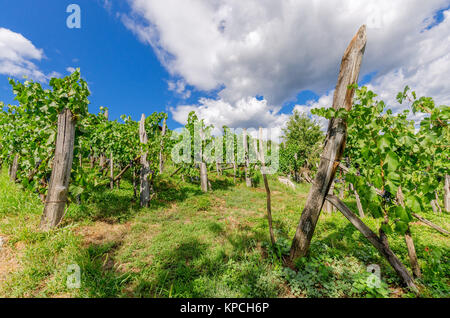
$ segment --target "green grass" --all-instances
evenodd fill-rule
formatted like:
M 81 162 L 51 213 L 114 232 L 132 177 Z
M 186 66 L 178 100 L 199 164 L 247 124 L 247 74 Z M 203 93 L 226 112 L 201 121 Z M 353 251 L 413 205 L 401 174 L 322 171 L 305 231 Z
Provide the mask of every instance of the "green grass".
M 99 191 L 81 205 L 71 205 L 60 228 L 48 233 L 40 233 L 38 226 L 43 207 L 36 195 L 25 192 L 8 180 L 6 172 L 0 175 L 0 236 L 7 238 L 4 249 L 16 260 L 12 270 L 0 284 L 0 297 L 328 297 L 412 297 L 408 292 L 400 287 L 400 281 L 387 263 L 341 214 L 321 215 L 308 257 L 298 263 L 298 273 L 283 267 L 280 255 L 287 252 L 309 190 L 309 185 L 298 185 L 295 191 L 277 182 L 275 178 L 270 179 L 275 232 L 277 239 L 277 249 L 270 248 L 265 207 L 265 193 L 262 186 L 249 189 L 243 184 L 234 185 L 231 178 L 210 176 L 214 191 L 204 195 L 199 189 L 199 185 L 183 182 L 177 177 L 170 179 L 165 175 L 156 179 L 157 194 L 149 208 L 140 209 L 129 180 L 123 180 L 120 189 Z M 412 230 L 420 263 L 424 276 L 419 282 L 423 297 L 449 297 L 449 285 L 448 238 L 423 225 L 413 225 Z M 371 264 L 379 264 L 383 283 L 379 289 L 368 287 L 366 267 Z M 81 287 L 77 289 L 66 288 L 69 264 L 77 264 L 81 269 Z M 390 244 L 404 264 L 408 264 L 406 248 L 402 237 L 390 236 Z M 423 213 L 428 218 L 446 228 L 448 217 Z M 377 220 L 365 218 L 365 222 L 375 231 L 378 224 Z M 354 202 L 348 201 L 349 206 L 354 207 Z

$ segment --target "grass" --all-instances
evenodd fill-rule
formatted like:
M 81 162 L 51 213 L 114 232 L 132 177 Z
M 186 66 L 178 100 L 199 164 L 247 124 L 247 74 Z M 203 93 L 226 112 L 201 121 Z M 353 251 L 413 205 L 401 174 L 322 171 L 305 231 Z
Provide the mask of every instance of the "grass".
M 339 214 L 321 215 L 311 247 L 309 256 L 298 263 L 298 273 L 283 267 L 280 256 L 287 252 L 310 187 L 302 184 L 294 190 L 285 187 L 274 178 L 270 179 L 275 232 L 277 239 L 277 249 L 270 248 L 265 208 L 265 193 L 262 186 L 248 189 L 244 184 L 233 185 L 231 178 L 211 174 L 212 192 L 204 195 L 199 189 L 199 185 L 181 181 L 178 177 L 168 178 L 165 174 L 156 181 L 157 194 L 149 208 L 140 208 L 128 180 L 123 180 L 120 189 L 99 191 L 81 205 L 71 204 L 60 228 L 48 233 L 39 232 L 38 227 L 43 207 L 37 196 L 24 191 L 9 181 L 5 171 L 0 174 L 0 235 L 5 240 L 0 259 L 0 297 L 409 297 L 413 296 L 401 287 L 398 278 L 388 264 L 368 242 Z M 424 275 L 419 281 L 422 297 L 449 297 L 449 285 L 448 238 L 421 224 L 414 224 L 412 230 L 421 267 Z M 66 283 L 72 273 L 67 270 L 70 264 L 77 264 L 81 270 L 81 288 L 69 289 Z M 369 274 L 366 269 L 369 264 L 377 264 L 380 268 L 382 283 L 377 289 L 367 284 Z M 408 264 L 406 248 L 402 237 L 390 236 L 391 247 L 404 263 Z M 423 213 L 427 218 L 447 228 L 448 217 Z M 379 221 L 368 218 L 363 220 L 375 230 Z M 349 206 L 354 207 L 354 202 L 348 200 Z

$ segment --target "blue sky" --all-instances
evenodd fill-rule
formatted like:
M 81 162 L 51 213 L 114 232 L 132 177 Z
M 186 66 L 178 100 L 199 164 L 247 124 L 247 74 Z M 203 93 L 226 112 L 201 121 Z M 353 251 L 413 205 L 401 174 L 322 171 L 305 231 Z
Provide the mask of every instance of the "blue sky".
M 127 9 L 127 4 L 123 1 L 114 4 L 114 11 L 104 6 L 104 2 L 99 0 L 42 0 L 38 1 L 24 0 L 0 0 L 0 26 L 21 34 L 32 42 L 34 46 L 44 51 L 45 58 L 38 63 L 41 70 L 46 74 L 57 72 L 64 76 L 68 75 L 67 67 L 80 67 L 84 78 L 88 81 L 91 92 L 89 108 L 91 112 L 98 112 L 100 106 L 108 106 L 111 119 L 118 119 L 123 114 L 129 115 L 137 121 L 141 114 L 162 111 L 167 112 L 169 106 L 175 106 L 180 103 L 195 103 L 200 96 L 214 96 L 216 92 L 194 91 L 188 99 L 182 99 L 169 91 L 167 82 L 172 77 L 161 64 L 150 47 L 137 40 L 136 36 L 125 27 L 115 12 Z M 81 11 L 81 29 L 69 29 L 66 25 L 66 20 L 70 13 L 66 13 L 66 7 L 72 3 L 80 4 Z M 11 88 L 8 82 L 8 75 L 0 74 L 0 100 L 11 104 L 15 103 Z M 318 96 L 309 90 L 299 94 L 298 100 L 305 102 Z M 291 112 L 294 102 L 288 102 L 283 112 Z M 169 118 L 169 127 L 176 127 L 180 125 Z
M 75 2 L 81 6 L 81 29 L 70 29 L 66 27 L 66 20 L 69 15 L 66 11 L 66 7 L 75 1 L 51 0 L 32 1 L 28 0 L 0 0 L 0 26 L 21 34 L 32 42 L 36 47 L 44 50 L 45 58 L 37 64 L 47 74 L 55 71 L 65 76 L 67 67 L 80 67 L 83 76 L 88 82 L 91 91 L 90 102 L 90 112 L 98 112 L 99 106 L 109 106 L 111 119 L 117 119 L 123 114 L 131 115 L 135 119 L 139 119 L 141 113 L 151 113 L 155 111 L 165 111 L 167 105 L 177 104 L 178 100 L 167 88 L 167 81 L 171 77 L 158 61 L 150 47 L 143 44 L 128 30 L 113 13 L 104 8 L 102 1 L 90 0 L 80 0 Z M 6 103 L 13 103 L 13 94 L 6 75 L 0 74 L 0 99 Z
M 201 115 L 217 126 L 222 124 L 280 126 L 295 107 L 300 110 L 318 106 L 327 106 L 331 99 L 341 56 L 347 44 L 360 25 L 373 18 L 374 8 L 379 10 L 380 26 L 369 27 L 369 40 L 360 83 L 372 85 L 386 99 L 406 83 L 425 93 L 437 92 L 436 97 L 447 102 L 449 89 L 444 85 L 433 87 L 427 76 L 434 79 L 447 76 L 448 59 L 445 55 L 447 48 L 444 39 L 449 23 L 443 23 L 450 1 L 431 0 L 421 8 L 421 1 L 411 0 L 408 6 L 400 3 L 393 8 L 389 1 L 368 1 L 366 5 L 348 0 L 348 10 L 335 17 L 336 1 L 320 0 L 319 16 L 313 17 L 309 13 L 315 10 L 308 1 L 298 1 L 301 7 L 289 8 L 292 3 L 284 2 L 275 8 L 253 0 L 240 2 L 232 14 L 208 5 L 207 1 L 187 6 L 188 1 L 172 0 L 165 1 L 143 0 L 114 1 L 100 0 L 0 0 L 0 27 L 22 35 L 44 54 L 41 60 L 29 60 L 46 75 L 56 72 L 64 76 L 68 74 L 67 67 L 79 67 L 91 90 L 90 111 L 96 113 L 101 105 L 110 108 L 110 119 L 117 119 L 123 114 L 130 115 L 136 120 L 144 113 L 159 111 L 169 112 L 169 128 L 178 127 L 187 110 L 201 109 Z M 71 2 L 81 6 L 81 29 L 68 29 L 66 8 Z M 0 101 L 14 103 L 7 75 L 0 72 Z M 257 109 L 249 115 L 252 119 L 243 119 L 237 109 L 251 106 Z M 184 88 L 180 94 L 168 89 L 168 81 L 182 83 Z M 293 22 L 287 19 L 283 9 L 287 12 L 298 10 L 298 18 Z M 439 55 L 424 50 L 430 41 L 434 41 Z M 216 21 L 210 18 L 223 15 L 219 33 L 214 29 Z M 282 40 L 277 48 L 272 44 L 282 37 L 293 38 L 296 43 Z M 443 59 L 445 63 L 438 72 L 431 65 Z M 387 10 L 395 13 L 394 21 L 385 20 Z M 308 28 L 321 35 L 312 40 L 308 35 Z M 256 40 L 254 51 L 248 49 L 249 39 Z M 203 44 L 207 49 L 192 49 L 192 43 L 196 43 L 201 48 Z M 235 79 L 246 79 L 241 86 L 235 84 Z M 161 60 L 161 54 L 171 56 L 171 60 Z M 227 55 L 222 53 L 224 47 L 230 50 Z M 154 33 L 159 35 L 155 38 L 145 37 Z M 236 12 L 250 12 L 245 17 Z M 251 14 L 256 11 L 266 18 Z M 230 54 L 235 62 L 230 65 Z M 417 61 L 425 62 L 429 64 L 419 65 Z M 207 85 L 209 77 L 214 84 Z M 327 41 L 324 49 L 321 40 Z M 214 62 L 208 60 L 212 55 Z M 228 0 L 223 1 L 225 8 Z M 210 34 L 208 27 L 212 23 Z

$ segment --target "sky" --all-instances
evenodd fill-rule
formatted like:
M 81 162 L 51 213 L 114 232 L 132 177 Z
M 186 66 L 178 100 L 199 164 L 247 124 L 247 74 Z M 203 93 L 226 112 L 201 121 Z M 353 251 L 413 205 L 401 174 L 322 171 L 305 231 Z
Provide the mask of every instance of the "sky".
M 46 86 L 51 77 L 66 76 L 78 66 L 91 91 L 89 110 L 97 113 L 100 106 L 108 106 L 111 120 L 118 119 L 123 113 L 138 121 L 142 113 L 167 112 L 169 128 L 173 129 L 185 124 L 189 112 L 193 110 L 208 123 L 220 128 L 224 125 L 236 128 L 266 128 L 273 140 L 279 138 L 282 129 L 294 109 L 309 114 L 313 107 L 330 107 L 342 55 L 351 39 L 362 24 L 366 24 L 368 40 L 359 82 L 370 87 L 397 113 L 406 107 L 395 102 L 396 93 L 408 85 L 420 94 L 433 97 L 438 104 L 450 105 L 450 0 L 340 0 L 163 0 L 39 0 L 0 0 L 0 102 L 15 104 L 8 77 L 23 80 L 24 75 Z M 69 4 L 77 4 L 81 10 L 80 28 L 69 28 L 66 22 L 72 12 L 66 12 Z M 420 114 L 410 118 L 420 119 Z

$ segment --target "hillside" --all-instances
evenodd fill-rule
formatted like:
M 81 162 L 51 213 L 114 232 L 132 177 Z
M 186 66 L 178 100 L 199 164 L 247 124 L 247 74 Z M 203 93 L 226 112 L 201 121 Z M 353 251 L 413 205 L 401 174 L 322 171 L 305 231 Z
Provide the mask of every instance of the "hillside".
M 170 178 L 168 171 L 156 179 L 156 194 L 148 208 L 139 208 L 139 202 L 133 196 L 131 177 L 126 175 L 118 189 L 110 190 L 105 188 L 95 193 L 87 203 L 70 206 L 60 227 L 47 233 L 41 232 L 38 228 L 43 206 L 38 196 L 9 181 L 7 170 L 0 174 L 0 236 L 3 242 L 0 257 L 0 297 L 408 297 L 413 295 L 401 288 L 399 279 L 389 265 L 358 231 L 339 213 L 321 214 L 308 257 L 298 264 L 299 274 L 284 267 L 281 257 L 289 251 L 291 240 L 309 190 L 309 184 L 297 184 L 295 191 L 279 183 L 275 177 L 269 177 L 272 194 L 272 205 L 277 251 L 270 247 L 268 226 L 265 209 L 266 195 L 262 184 L 253 188 L 246 188 L 245 183 L 233 185 L 233 177 L 209 175 L 213 191 L 202 194 L 198 184 L 185 182 L 177 176 Z M 449 295 L 449 246 L 447 237 L 417 222 L 412 222 L 412 231 L 423 276 L 418 282 L 424 297 L 445 297 Z M 81 287 L 73 289 L 67 288 L 68 267 L 72 263 L 81 267 Z M 380 264 L 382 287 L 375 289 L 366 283 L 369 275 L 366 269 L 371 264 Z M 406 248 L 401 236 L 389 236 L 391 247 L 404 264 L 408 264 Z M 448 216 L 422 213 L 427 218 L 449 229 Z M 379 227 L 379 220 L 365 217 L 364 222 L 374 230 Z M 356 209 L 356 204 L 346 199 L 349 206 Z

